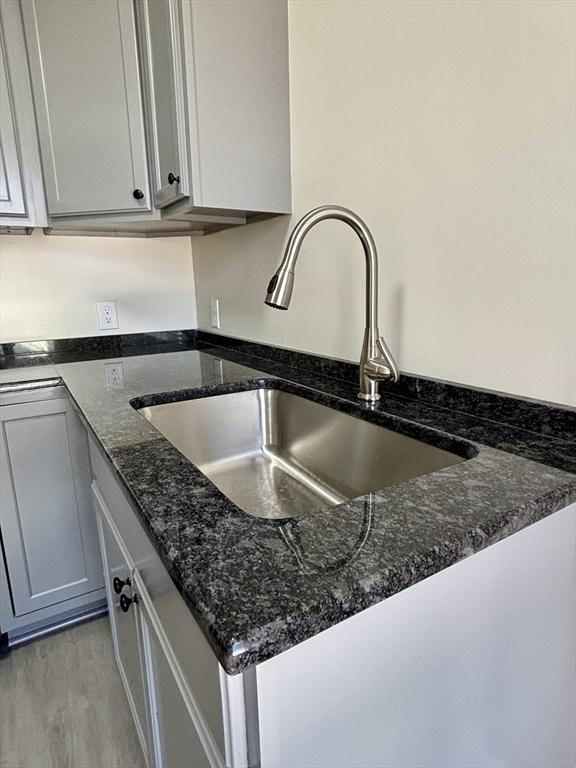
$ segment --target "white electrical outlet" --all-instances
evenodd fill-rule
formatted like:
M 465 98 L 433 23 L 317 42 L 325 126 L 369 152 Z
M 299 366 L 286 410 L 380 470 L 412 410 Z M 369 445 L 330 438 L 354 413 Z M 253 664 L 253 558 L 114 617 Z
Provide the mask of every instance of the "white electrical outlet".
M 220 328 L 220 318 L 219 299 L 215 298 L 210 298 L 210 312 L 211 326 L 215 328 Z
M 97 301 L 97 307 L 99 330 L 110 330 L 119 328 L 116 306 L 116 302 L 112 300 L 108 301 Z
M 106 387 L 108 391 L 119 389 L 124 389 L 124 370 L 122 362 L 113 362 L 104 364 L 105 373 Z

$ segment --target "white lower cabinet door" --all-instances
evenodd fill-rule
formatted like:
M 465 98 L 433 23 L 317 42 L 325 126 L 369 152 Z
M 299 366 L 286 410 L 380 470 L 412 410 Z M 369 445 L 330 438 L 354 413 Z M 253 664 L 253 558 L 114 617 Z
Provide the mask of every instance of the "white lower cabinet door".
M 57 397 L 47 400 L 1 406 L 0 411 L 0 526 L 15 617 L 21 617 L 54 606 L 54 616 L 66 610 L 66 602 L 86 595 L 88 603 L 103 585 L 101 560 L 95 516 L 90 496 L 90 479 L 88 453 L 85 431 L 68 398 Z
M 132 586 L 133 566 L 106 508 L 105 502 L 94 483 L 92 487 L 97 509 L 103 554 L 106 588 L 115 654 L 117 663 L 141 744 L 147 758 L 150 754 L 149 741 L 149 731 L 143 673 L 143 662 L 140 650 L 138 619 L 136 597 Z
M 197 728 L 198 716 L 195 705 L 175 661 L 143 588 L 136 579 L 143 652 L 145 659 L 152 737 L 154 744 L 154 768 L 219 768 L 223 763 L 214 745 L 210 743 L 210 736 L 204 732 L 204 745 Z

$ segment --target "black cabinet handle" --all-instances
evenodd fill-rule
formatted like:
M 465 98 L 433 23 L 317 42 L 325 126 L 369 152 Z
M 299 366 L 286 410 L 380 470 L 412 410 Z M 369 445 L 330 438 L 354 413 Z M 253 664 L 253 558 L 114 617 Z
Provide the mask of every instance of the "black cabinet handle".
M 127 613 L 129 610 L 132 603 L 138 603 L 139 601 L 137 594 L 134 594 L 132 598 L 127 597 L 124 593 L 120 597 L 120 607 L 123 613 Z
M 180 176 L 175 176 L 171 171 L 168 175 L 168 182 L 171 186 L 175 183 L 180 183 Z
M 139 189 L 135 189 L 133 192 L 133 196 L 136 200 L 140 200 L 144 198 L 144 193 Z
M 114 577 L 113 582 L 113 588 L 115 593 L 119 595 L 122 591 L 125 586 L 131 586 L 131 581 L 129 577 L 122 581 L 119 577 Z

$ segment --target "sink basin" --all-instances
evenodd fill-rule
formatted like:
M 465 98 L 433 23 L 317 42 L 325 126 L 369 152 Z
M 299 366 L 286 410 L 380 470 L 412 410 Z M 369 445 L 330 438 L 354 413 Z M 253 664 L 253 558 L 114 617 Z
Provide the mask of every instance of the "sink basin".
M 464 461 L 460 456 L 277 388 L 244 391 L 139 408 L 139 412 L 155 426 L 174 446 L 192 462 L 231 500 L 245 512 L 258 517 L 277 519 L 303 516 L 349 500 L 353 498 Z

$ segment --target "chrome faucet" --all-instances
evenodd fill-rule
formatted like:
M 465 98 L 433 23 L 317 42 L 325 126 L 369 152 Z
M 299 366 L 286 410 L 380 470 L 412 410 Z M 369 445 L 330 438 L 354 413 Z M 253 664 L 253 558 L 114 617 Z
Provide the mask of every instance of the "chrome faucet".
M 321 221 L 333 219 L 345 222 L 356 232 L 362 243 L 366 261 L 366 325 L 360 361 L 359 381 L 360 385 L 359 398 L 369 401 L 375 401 L 381 398 L 378 392 L 378 381 L 385 379 L 399 380 L 399 371 L 384 339 L 380 335 L 377 323 L 378 311 L 378 275 L 377 252 L 374 240 L 366 224 L 351 210 L 338 206 L 321 206 L 307 213 L 295 226 L 289 238 L 281 264 L 268 285 L 265 303 L 274 308 L 288 310 L 293 288 L 295 265 L 303 240 L 312 227 Z

